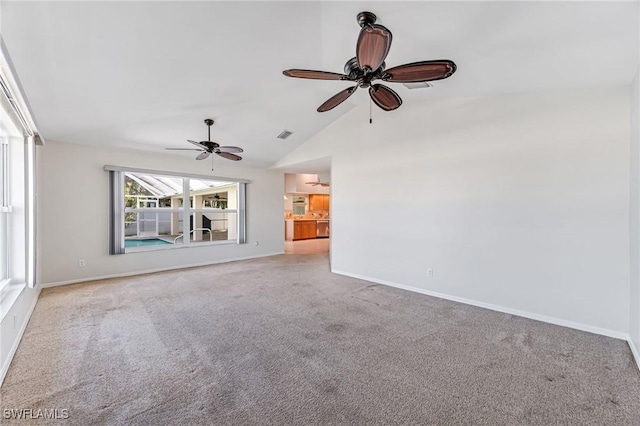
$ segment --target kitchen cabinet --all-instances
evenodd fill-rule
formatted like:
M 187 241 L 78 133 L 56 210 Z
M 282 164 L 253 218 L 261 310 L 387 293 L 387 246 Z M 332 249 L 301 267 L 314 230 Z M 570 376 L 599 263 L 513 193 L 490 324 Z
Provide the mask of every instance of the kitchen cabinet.
M 325 194 L 311 194 L 309 197 L 309 207 L 310 211 L 329 211 L 330 205 L 330 196 Z
M 316 226 L 317 224 L 315 220 L 290 220 L 286 221 L 285 234 L 285 239 L 290 241 L 291 240 L 296 240 L 309 239 L 316 238 L 317 229 Z
M 296 221 L 294 227 L 294 240 L 303 239 L 307 239 L 316 238 L 316 221 Z

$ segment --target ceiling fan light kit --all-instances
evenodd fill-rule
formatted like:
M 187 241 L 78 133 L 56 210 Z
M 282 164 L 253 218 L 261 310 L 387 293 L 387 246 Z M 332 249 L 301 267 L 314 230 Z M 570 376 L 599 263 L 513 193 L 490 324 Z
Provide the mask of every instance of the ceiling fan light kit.
M 356 46 L 356 56 L 348 60 L 344 67 L 344 74 L 321 71 L 298 69 L 291 69 L 283 71 L 284 75 L 289 77 L 311 79 L 352 81 L 356 85 L 343 90 L 330 98 L 317 108 L 317 112 L 326 112 L 336 107 L 347 99 L 359 88 L 368 89 L 372 102 L 385 111 L 393 111 L 402 105 L 402 101 L 397 93 L 385 85 L 372 82 L 379 80 L 390 83 L 421 83 L 448 78 L 456 71 L 457 67 L 453 61 L 445 59 L 414 62 L 398 66 L 387 70 L 385 60 L 389 52 L 393 37 L 391 31 L 385 27 L 375 23 L 377 19 L 376 15 L 370 12 L 365 11 L 357 14 L 357 21 L 361 28 Z

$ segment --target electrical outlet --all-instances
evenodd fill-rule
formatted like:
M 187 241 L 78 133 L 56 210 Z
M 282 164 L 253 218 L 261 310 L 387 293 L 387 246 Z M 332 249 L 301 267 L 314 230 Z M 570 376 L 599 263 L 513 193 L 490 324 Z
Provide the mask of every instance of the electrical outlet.
M 427 271 L 427 276 L 429 277 L 433 277 L 433 270 L 432 268 L 428 268 Z
M 79 259 L 78 264 L 79 267 L 85 267 L 86 264 L 85 259 Z

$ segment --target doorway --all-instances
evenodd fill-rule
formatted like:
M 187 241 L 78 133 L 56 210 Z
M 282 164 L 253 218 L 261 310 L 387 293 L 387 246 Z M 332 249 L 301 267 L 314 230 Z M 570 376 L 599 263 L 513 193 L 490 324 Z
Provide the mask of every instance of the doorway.
M 284 177 L 285 183 L 284 206 L 285 254 L 313 254 L 328 253 L 330 249 L 330 190 L 329 173 L 285 173 Z

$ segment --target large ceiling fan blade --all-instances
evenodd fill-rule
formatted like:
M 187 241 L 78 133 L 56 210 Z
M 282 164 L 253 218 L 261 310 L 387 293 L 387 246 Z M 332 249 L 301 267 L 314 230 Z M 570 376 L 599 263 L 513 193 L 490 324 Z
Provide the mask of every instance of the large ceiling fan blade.
M 202 160 L 207 158 L 211 154 L 207 151 L 204 151 L 196 157 L 196 160 Z
M 390 50 L 392 39 L 392 34 L 385 26 L 374 24 L 372 25 L 365 25 L 360 32 L 356 48 L 356 55 L 360 68 L 367 68 L 371 71 L 375 71 L 382 65 Z
M 405 64 L 386 70 L 383 77 L 383 81 L 405 83 L 430 81 L 444 79 L 449 77 L 455 72 L 457 67 L 453 61 L 447 60 L 431 60 Z
M 203 151 L 203 149 L 199 149 L 183 148 L 165 148 L 165 150 L 181 150 L 198 151 Z
M 203 148 L 202 144 L 199 142 L 197 142 L 192 140 L 188 140 L 186 141 L 201 148 Z
M 348 80 L 349 78 L 347 75 L 330 72 L 310 70 L 296 69 L 291 69 L 283 71 L 284 76 L 299 78 L 309 79 L 328 80 Z
M 343 102 L 353 94 L 356 90 L 358 86 L 353 86 L 342 91 L 333 96 L 323 103 L 317 110 L 319 112 L 325 112 L 330 110 L 334 108 Z
M 396 92 L 386 86 L 379 84 L 373 84 L 369 89 L 369 93 L 372 99 L 377 106 L 386 111 L 394 110 L 401 106 L 402 101 Z
M 216 152 L 216 154 L 224 158 L 235 161 L 238 161 L 242 159 L 242 157 L 236 155 L 228 152 Z
M 243 149 L 239 147 L 233 146 L 219 146 L 217 149 L 217 151 L 230 153 L 242 153 L 243 151 Z

